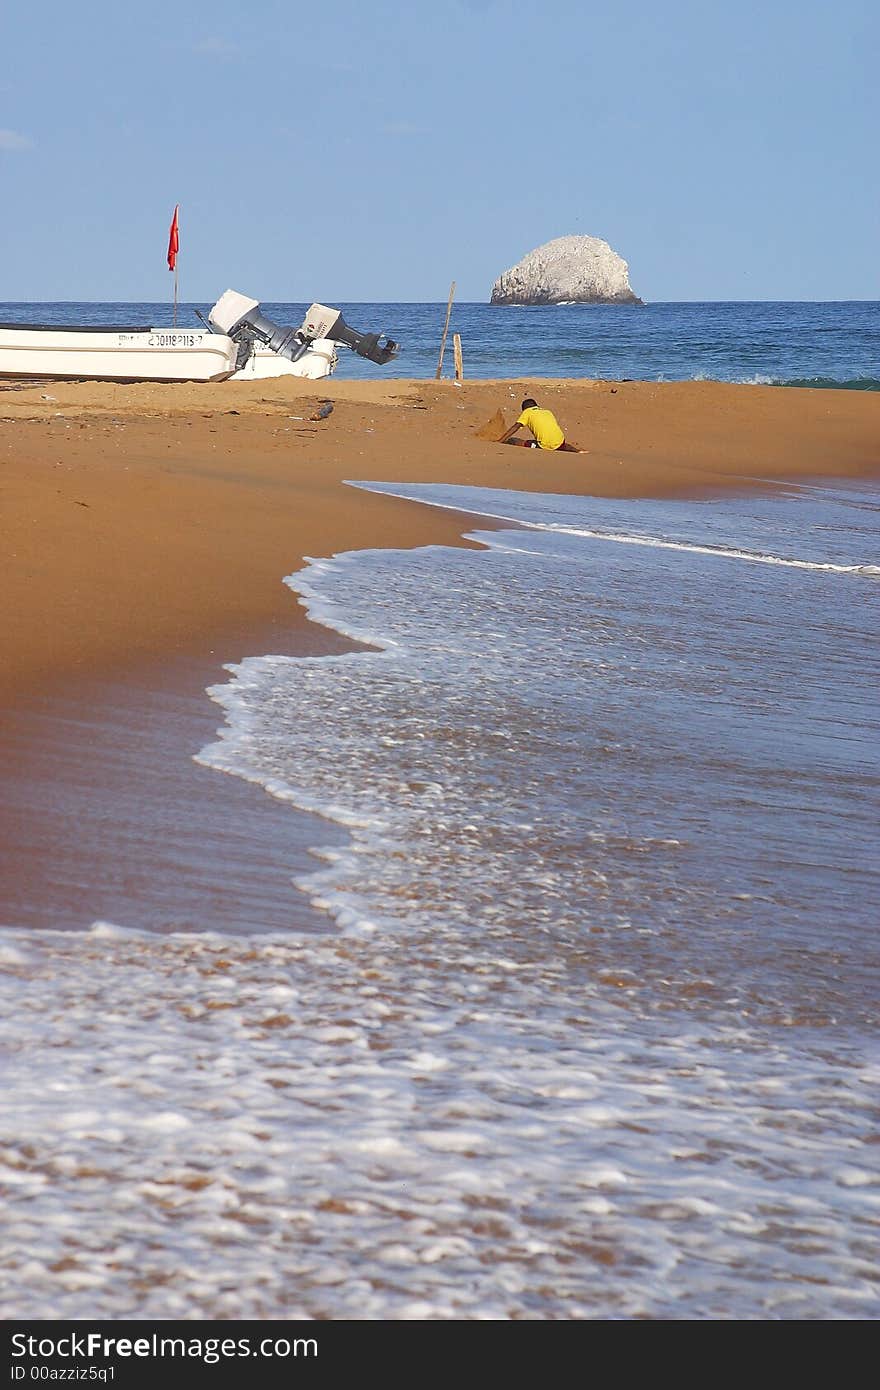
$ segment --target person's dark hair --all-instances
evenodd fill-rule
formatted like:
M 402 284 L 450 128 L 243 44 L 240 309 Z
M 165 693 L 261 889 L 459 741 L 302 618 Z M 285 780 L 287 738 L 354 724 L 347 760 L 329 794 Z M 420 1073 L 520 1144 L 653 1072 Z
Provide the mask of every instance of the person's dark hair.
M 530 408 L 537 408 L 537 402 L 532 398 L 525 398 L 521 404 L 521 411 L 524 411 Z

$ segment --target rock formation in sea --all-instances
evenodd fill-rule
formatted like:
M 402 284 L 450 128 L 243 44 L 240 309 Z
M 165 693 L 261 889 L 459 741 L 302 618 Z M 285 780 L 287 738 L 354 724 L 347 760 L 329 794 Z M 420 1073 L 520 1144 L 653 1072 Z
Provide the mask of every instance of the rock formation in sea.
M 493 285 L 490 303 L 500 305 L 527 305 L 573 303 L 596 304 L 642 304 L 629 285 L 627 263 L 603 240 L 591 236 L 569 235 L 554 239 L 531 251 L 514 266 L 500 275 Z

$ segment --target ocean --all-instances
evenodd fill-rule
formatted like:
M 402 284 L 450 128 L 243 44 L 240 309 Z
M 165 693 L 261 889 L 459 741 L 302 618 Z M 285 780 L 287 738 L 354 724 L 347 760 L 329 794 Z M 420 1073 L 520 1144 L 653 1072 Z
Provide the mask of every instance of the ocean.
M 587 377 L 605 379 L 712 380 L 880 390 L 880 304 L 874 301 L 837 303 L 663 303 L 634 306 L 553 306 L 514 308 L 472 303 L 454 303 L 447 344 L 446 375 L 452 375 L 452 333 L 462 337 L 465 376 L 477 378 Z M 429 379 L 436 372 L 446 304 L 345 303 L 339 305 L 350 324 L 364 331 L 383 331 L 402 344 L 394 375 Z M 0 303 L 0 323 L 171 325 L 171 305 L 161 304 Z M 343 350 L 337 372 L 339 378 L 376 377 L 377 367 Z M 299 325 L 309 305 L 266 302 L 263 310 L 279 323 Z M 197 309 L 206 314 L 211 304 L 180 304 L 178 323 L 195 327 Z
M 402 1319 L 873 1318 L 878 1315 L 877 1018 L 878 599 L 880 490 L 862 481 L 769 485 L 756 494 L 697 501 L 627 501 L 382 482 L 369 487 L 468 513 L 461 526 L 481 547 L 357 552 L 314 560 L 287 582 L 315 620 L 365 645 L 346 653 L 298 658 L 253 654 L 211 687 L 219 735 L 194 753 L 202 766 L 335 827 L 332 844 L 316 834 L 312 866 L 291 876 L 289 930 L 218 931 L 209 900 L 191 930 L 139 931 L 123 920 L 97 921 L 85 932 L 0 932 L 0 1036 L 13 1137 L 3 1160 L 13 1196 L 0 1260 L 16 1277 L 0 1306 L 5 1317 L 293 1317 Z M 855 348 L 834 369 L 859 381 L 876 372 Z M 818 356 L 796 362 L 799 375 L 828 375 Z

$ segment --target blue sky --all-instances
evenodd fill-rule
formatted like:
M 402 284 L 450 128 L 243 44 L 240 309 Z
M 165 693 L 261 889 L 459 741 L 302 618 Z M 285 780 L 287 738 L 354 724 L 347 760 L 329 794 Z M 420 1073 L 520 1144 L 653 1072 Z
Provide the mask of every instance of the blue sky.
M 647 300 L 880 298 L 878 170 L 880 13 L 876 0 L 739 0 L 735 3 L 633 0 L 619 6 L 562 0 L 443 0 L 436 4 L 331 0 L 322 6 L 300 0 L 91 2 L 11 6 L 0 9 L 0 188 L 0 300 L 164 300 L 171 291 L 165 256 L 170 213 L 181 202 L 181 298 L 209 302 L 230 284 L 264 300 L 444 300 L 453 277 L 463 300 L 486 300 L 494 277 L 539 243 L 572 231 L 603 237 L 628 260 L 633 288 Z

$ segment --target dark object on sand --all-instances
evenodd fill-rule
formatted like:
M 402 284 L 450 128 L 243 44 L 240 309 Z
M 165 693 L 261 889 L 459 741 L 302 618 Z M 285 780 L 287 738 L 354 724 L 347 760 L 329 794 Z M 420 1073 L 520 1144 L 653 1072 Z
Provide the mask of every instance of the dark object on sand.
M 333 410 L 334 406 L 333 402 L 327 401 L 321 405 L 319 410 L 311 414 L 309 419 L 313 421 L 323 420 L 329 416 Z

